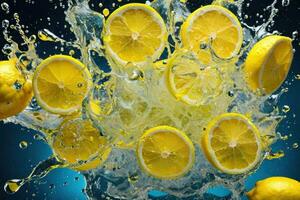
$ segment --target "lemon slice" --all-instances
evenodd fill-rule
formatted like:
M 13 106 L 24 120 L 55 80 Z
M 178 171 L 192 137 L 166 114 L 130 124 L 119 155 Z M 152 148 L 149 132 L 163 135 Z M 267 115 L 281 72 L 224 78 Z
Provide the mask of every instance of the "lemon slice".
M 108 145 L 106 138 L 100 135 L 99 131 L 92 124 L 89 120 L 85 120 L 78 118 L 73 119 L 69 119 L 64 121 L 60 127 L 58 133 L 54 134 L 52 144 L 53 149 L 55 154 L 59 159 L 63 160 L 70 165 L 74 165 L 74 169 L 81 171 L 82 170 L 88 170 L 93 169 L 97 167 L 107 159 L 110 153 L 111 149 Z
M 293 52 L 292 41 L 290 38 L 282 36 L 272 35 L 264 38 L 255 44 L 249 53 L 246 59 L 245 64 L 244 70 L 245 74 L 245 78 L 247 82 L 249 87 L 254 91 L 259 89 L 268 94 L 273 92 L 277 90 L 286 78 L 290 68 L 292 62 L 293 56 Z
M 194 162 L 195 157 L 194 148 L 193 144 L 187 136 L 182 132 L 172 127 L 166 126 L 159 126 L 150 129 L 146 131 L 140 139 L 137 146 L 137 153 L 139 162 L 144 170 L 154 177 L 161 179 L 173 179 L 181 176 L 188 172 L 191 168 Z
M 216 56 L 223 59 L 228 59 L 233 57 L 237 55 L 240 50 L 243 40 L 243 31 L 239 21 L 233 13 L 227 9 L 220 6 L 214 5 L 210 5 L 199 8 L 195 11 L 188 17 L 184 23 L 181 28 L 181 36 L 182 42 L 184 47 L 190 49 L 196 53 L 201 61 L 205 64 L 209 64 L 212 60 L 212 57 L 210 49 L 211 48 Z
M 33 82 L 33 86 L 34 94 L 40 106 L 46 110 L 53 113 L 66 115 L 78 111 L 81 107 L 82 102 L 87 95 L 88 92 L 91 85 L 91 77 L 87 68 L 87 67 L 77 60 L 69 56 L 60 55 L 56 55 L 48 58 L 41 63 L 37 68 L 34 75 Z
M 183 52 L 175 53 L 168 63 L 168 70 L 166 74 L 167 85 L 171 93 L 178 99 L 188 104 L 193 105 L 203 105 L 207 103 L 210 99 L 216 96 L 221 93 L 221 77 L 219 72 L 215 68 L 211 67 L 204 67 L 198 61 L 193 54 L 185 51 L 181 51 Z
M 105 26 L 104 43 L 107 51 L 110 56 L 122 64 L 125 64 L 129 62 L 138 63 L 143 63 L 149 58 L 152 60 L 156 60 L 163 53 L 167 39 L 167 34 L 166 27 L 162 18 L 152 7 L 144 4 L 134 3 L 130 3 L 115 10 L 108 18 Z
M 258 130 L 252 122 L 242 114 L 232 113 L 227 113 L 218 116 L 210 122 L 205 132 L 201 139 L 201 145 L 204 153 L 210 163 L 222 172 L 230 174 L 239 174 L 247 172 L 253 168 L 257 164 L 260 159 L 261 155 L 261 141 L 260 136 Z

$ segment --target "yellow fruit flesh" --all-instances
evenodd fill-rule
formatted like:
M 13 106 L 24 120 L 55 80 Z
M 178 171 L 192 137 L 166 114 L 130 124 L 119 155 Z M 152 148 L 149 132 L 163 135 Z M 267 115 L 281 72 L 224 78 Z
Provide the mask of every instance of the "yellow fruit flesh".
M 208 64 L 212 61 L 211 58 L 211 54 L 207 46 L 211 45 L 212 49 L 217 56 L 221 58 L 226 59 L 230 58 L 236 55 L 240 49 L 243 40 L 242 29 L 238 20 L 230 11 L 220 6 L 205 6 L 200 8 L 190 15 L 182 27 L 181 34 L 183 45 L 184 47 L 189 48 L 197 54 L 199 58 L 203 63 Z M 201 48 L 201 45 L 205 45 L 207 48 Z
M 189 170 L 194 159 L 194 149 L 192 144 L 190 140 L 184 134 L 173 128 L 161 126 L 148 130 L 142 137 L 139 142 L 138 148 L 138 152 L 141 165 L 147 172 L 156 177 L 162 179 L 170 179 L 175 178 L 184 174 Z
M 43 108 L 51 112 L 61 114 L 68 114 L 77 111 L 81 106 L 82 101 L 85 97 L 90 86 L 90 77 L 88 72 L 85 66 L 78 61 L 71 57 L 67 56 L 52 56 L 41 63 L 41 64 L 35 72 L 34 83 L 35 88 L 34 89 L 37 99 Z
M 202 148 L 205 154 L 208 159 L 215 167 L 224 172 L 234 174 L 246 172 L 246 171 L 251 169 L 257 162 L 260 156 L 261 142 L 256 128 L 248 119 L 243 116 L 239 114 L 231 113 L 227 113 L 229 114 L 224 114 L 218 117 L 209 124 L 207 132 L 205 132 L 201 142 Z
M 291 39 L 286 37 L 272 35 L 274 36 L 268 36 L 264 38 L 254 45 L 249 53 L 245 62 L 245 66 L 244 70 L 245 74 L 245 78 L 250 89 L 254 91 L 261 90 L 265 93 L 269 94 L 275 91 L 282 84 L 286 77 L 289 71 L 293 56 L 293 52 L 292 48 Z
M 220 92 L 221 78 L 218 71 L 216 69 L 209 67 L 201 69 L 201 64 L 195 60 L 188 59 L 183 56 L 176 56 L 168 63 L 169 67 L 169 70 L 167 74 L 167 86 L 168 84 L 172 94 L 177 98 L 191 105 L 196 105 L 203 104 L 205 99 L 210 96 L 216 95 Z
M 30 102 L 32 98 L 33 94 L 32 89 L 32 84 L 31 80 L 27 80 L 17 68 L 16 64 L 16 60 L 10 60 L 8 61 L 0 61 L 0 119 L 4 119 L 11 116 L 16 115 L 24 110 Z M 21 87 L 17 89 L 15 85 L 17 82 Z
M 120 8 L 115 11 L 109 18 L 106 25 L 107 29 L 107 34 L 104 39 L 105 43 L 111 51 L 117 58 L 124 62 L 141 62 L 146 61 L 148 57 L 156 59 L 162 52 L 165 40 L 166 40 L 166 29 L 164 23 L 162 19 L 156 11 L 152 8 L 143 4 L 128 4 Z
M 108 146 L 106 139 L 100 135 L 99 131 L 92 125 L 90 121 L 86 120 L 78 119 L 73 120 L 69 120 L 62 124 L 59 132 L 54 136 L 54 140 L 52 146 L 54 151 L 58 158 L 62 159 L 68 164 L 78 164 L 79 161 L 83 161 L 88 163 L 81 165 L 77 166 L 73 169 L 80 170 L 86 170 L 93 169 L 97 167 L 107 159 L 111 150 Z M 94 156 L 98 156 L 95 160 L 89 161 Z

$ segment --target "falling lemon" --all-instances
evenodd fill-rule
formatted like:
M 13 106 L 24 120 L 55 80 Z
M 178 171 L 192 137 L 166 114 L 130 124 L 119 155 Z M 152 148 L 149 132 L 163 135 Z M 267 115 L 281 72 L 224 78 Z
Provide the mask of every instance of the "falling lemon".
M 27 80 L 20 70 L 17 67 L 17 60 L 15 59 L 5 61 L 0 61 L 0 120 L 11 116 L 16 115 L 21 112 L 27 107 L 31 100 L 33 95 L 32 88 L 32 84 L 31 80 Z
M 184 23 L 181 28 L 181 35 L 183 47 L 187 48 L 193 51 L 197 54 L 199 58 L 204 64 L 209 64 L 212 60 L 211 49 L 216 56 L 222 59 L 229 59 L 235 56 L 239 53 L 243 40 L 243 31 L 239 21 L 235 15 L 230 11 L 222 6 L 212 5 L 208 5 L 200 8 L 195 11 L 188 17 Z
M 151 175 L 157 178 L 162 179 L 174 179 L 179 177 L 183 175 L 188 172 L 191 168 L 194 162 L 195 156 L 195 152 L 194 147 L 192 143 L 186 134 L 175 128 L 168 126 L 159 126 L 150 129 L 145 132 L 138 142 L 137 149 L 137 153 L 139 162 L 143 169 Z
M 109 17 L 106 22 L 105 28 L 104 41 L 107 53 L 114 59 L 123 64 L 130 62 L 137 63 L 141 63 L 147 61 L 147 59 L 155 60 L 160 57 L 165 47 L 167 36 L 166 27 L 162 18 L 153 8 L 147 5 L 138 3 L 130 3 L 115 10 Z
M 293 179 L 285 177 L 271 177 L 257 182 L 255 186 L 251 191 L 247 193 L 249 200 L 299 200 L 300 198 L 300 182 L 297 181 Z
M 192 52 L 184 51 L 180 51 L 177 53 L 175 53 L 171 59 L 169 59 L 167 72 L 166 76 L 167 85 L 171 93 L 178 99 L 188 104 L 193 105 L 201 105 L 205 104 L 212 98 L 216 96 L 221 93 L 221 78 L 220 74 L 216 68 L 210 67 L 204 67 L 197 59 Z
M 107 159 L 109 155 L 111 150 L 105 137 L 101 136 L 99 130 L 94 127 L 92 123 L 88 120 L 84 120 L 79 118 L 73 119 L 66 119 L 60 127 L 58 132 L 53 135 L 52 146 L 55 154 L 59 159 L 63 160 L 70 165 L 74 165 L 74 169 L 80 171 L 93 169 L 99 166 Z
M 268 94 L 269 94 L 275 91 L 279 88 L 286 78 L 290 68 L 292 62 L 293 56 L 293 52 L 292 41 L 290 38 L 282 36 L 272 35 L 264 38 L 255 44 L 249 53 L 246 59 L 244 68 L 245 78 L 247 82 L 249 87 L 254 91 L 261 90 Z
M 37 68 L 34 75 L 33 82 L 34 94 L 40 106 L 49 112 L 58 114 L 67 115 L 73 113 L 77 111 L 81 108 L 82 102 L 87 95 L 91 84 L 91 77 L 87 67 L 77 60 L 69 56 L 60 55 L 56 55 L 50 57 L 43 61 Z
M 260 135 L 256 127 L 248 118 L 241 114 L 233 113 L 227 113 L 218 116 L 209 123 L 201 139 L 201 146 L 206 157 L 211 164 L 222 172 L 230 174 L 239 174 L 247 172 L 253 168 L 259 162 L 261 155 L 261 142 Z

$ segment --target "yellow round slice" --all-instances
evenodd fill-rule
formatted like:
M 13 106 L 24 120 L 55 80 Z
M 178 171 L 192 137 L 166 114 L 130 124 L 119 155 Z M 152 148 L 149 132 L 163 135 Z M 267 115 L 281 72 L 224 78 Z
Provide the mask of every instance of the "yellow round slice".
M 40 63 L 35 72 L 33 80 L 33 84 L 34 94 L 40 106 L 46 110 L 52 113 L 65 115 L 73 113 L 77 111 L 81 108 L 82 102 L 87 95 L 90 87 L 91 87 L 91 77 L 87 67 L 77 60 L 69 56 L 60 55 L 56 55 L 50 57 Z
M 72 165 L 75 170 L 88 170 L 93 169 L 97 167 L 103 163 L 108 157 L 111 150 L 105 137 L 101 136 L 98 130 L 92 124 L 89 120 L 85 120 L 78 118 L 73 119 L 65 120 L 60 127 L 59 132 L 53 135 L 52 147 L 55 154 L 59 159 L 64 160 L 67 164 Z
M 179 177 L 183 175 L 188 172 L 191 168 L 194 162 L 195 156 L 195 152 L 194 147 L 192 143 L 188 137 L 184 133 L 177 129 L 172 127 L 166 126 L 159 126 L 150 129 L 145 132 L 138 142 L 137 149 L 137 154 L 139 162 L 141 166 L 146 172 L 155 177 L 161 179 L 174 179 Z
M 200 8 L 195 11 L 188 17 L 184 23 L 181 28 L 181 35 L 183 46 L 195 52 L 198 56 L 201 61 L 205 64 L 209 64 L 212 60 L 211 49 L 216 56 L 222 59 L 228 59 L 233 57 L 237 55 L 240 50 L 243 40 L 243 31 L 239 21 L 235 15 L 230 11 L 222 6 L 212 5 L 208 5 Z
M 246 117 L 244 115 L 235 113 L 227 113 L 218 116 L 209 123 L 201 139 L 201 145 L 204 153 L 209 162 L 215 167 L 221 171 L 225 173 L 232 174 L 240 174 L 245 173 L 252 169 L 259 162 L 261 155 L 262 148 L 262 144 L 259 132 L 255 125 Z
M 292 41 L 290 38 L 282 36 L 272 35 L 273 36 L 268 36 L 256 43 L 250 51 L 246 59 L 245 64 L 244 70 L 245 74 L 245 78 L 251 90 L 255 91 L 260 90 L 264 93 L 270 94 L 275 91 L 279 88 L 286 78 L 290 68 L 292 62 L 293 56 L 293 52 Z
M 221 93 L 221 78 L 220 74 L 216 68 L 210 67 L 205 67 L 189 52 L 182 51 L 184 52 L 175 53 L 168 63 L 168 67 L 167 71 L 166 76 L 167 85 L 171 93 L 178 99 L 190 105 L 203 105 L 207 103 L 211 98 L 215 97 Z
M 125 64 L 129 62 L 136 63 L 141 63 L 147 61 L 147 59 L 155 60 L 160 57 L 165 47 L 167 39 L 167 34 L 166 27 L 162 18 L 152 7 L 144 4 L 134 3 L 130 3 L 115 10 L 109 17 L 106 22 L 105 28 L 104 41 L 107 53 L 121 64 Z

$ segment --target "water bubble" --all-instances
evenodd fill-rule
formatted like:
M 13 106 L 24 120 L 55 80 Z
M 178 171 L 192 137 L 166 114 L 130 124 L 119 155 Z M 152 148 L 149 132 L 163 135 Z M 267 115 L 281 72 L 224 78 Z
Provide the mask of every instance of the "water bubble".
M 289 5 L 290 1 L 291 0 L 282 0 L 282 6 L 283 6 L 285 7 Z
M 9 26 L 9 21 L 5 19 L 5 20 L 2 21 L 2 28 L 7 29 Z
M 103 5 L 102 3 L 99 3 L 99 6 L 100 8 L 104 6 Z
M 143 72 L 140 70 L 133 70 L 132 73 L 129 78 L 131 80 L 136 80 L 142 77 L 143 77 Z
M 250 17 L 247 15 L 245 15 L 244 18 L 247 19 Z
M 137 181 L 139 177 L 137 174 L 133 174 L 129 176 L 128 179 L 129 182 L 133 183 Z
M 282 109 L 283 112 L 286 113 L 290 111 L 290 107 L 288 105 L 284 105 Z
M 297 39 L 298 35 L 298 31 L 294 31 L 293 33 L 292 31 L 292 39 L 295 40 Z
M 300 74 L 296 74 L 295 77 L 296 80 L 300 80 Z
M 16 80 L 13 85 L 14 88 L 19 91 L 20 90 L 22 89 L 23 85 L 17 80 Z
M 9 5 L 5 2 L 4 1 L 1 5 L 1 9 L 7 14 L 9 14 Z
M 79 88 L 81 88 L 83 85 L 83 83 L 78 83 L 77 86 Z
M 50 184 L 49 187 L 49 189 L 54 189 L 55 187 L 55 185 L 54 184 Z
M 109 9 L 105 8 L 105 10 L 104 8 L 102 12 L 104 16 L 107 17 L 108 16 L 110 12 Z
M 293 143 L 292 147 L 295 149 L 297 149 L 299 146 L 299 144 L 297 143 Z
M 277 151 L 279 152 L 269 152 L 266 157 L 266 159 L 271 160 L 280 158 L 284 157 L 285 153 L 281 150 Z
M 233 97 L 234 96 L 234 92 L 230 90 L 231 91 L 227 91 L 229 92 L 227 93 L 229 97 Z
M 200 49 L 206 49 L 207 47 L 207 43 L 203 42 L 201 42 L 200 45 Z
M 17 179 L 11 179 L 13 180 L 9 180 L 5 183 L 4 187 L 4 191 L 9 194 L 13 194 L 17 192 L 23 184 L 23 180 Z
M 19 147 L 22 149 L 26 149 L 28 147 L 28 143 L 26 141 L 22 141 L 19 143 Z

